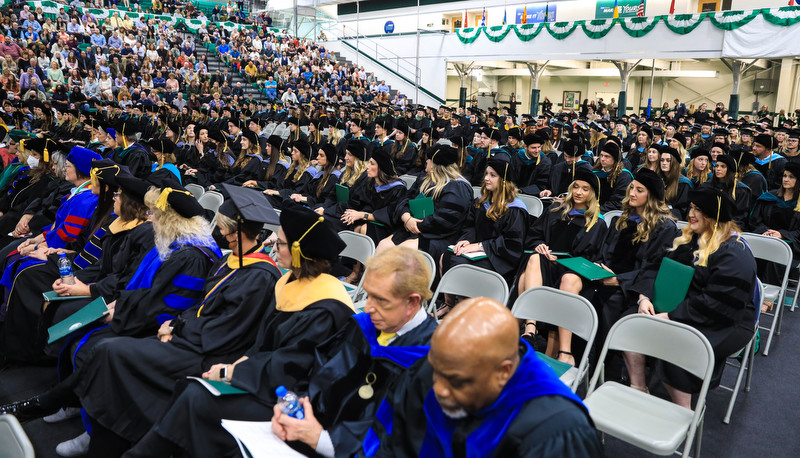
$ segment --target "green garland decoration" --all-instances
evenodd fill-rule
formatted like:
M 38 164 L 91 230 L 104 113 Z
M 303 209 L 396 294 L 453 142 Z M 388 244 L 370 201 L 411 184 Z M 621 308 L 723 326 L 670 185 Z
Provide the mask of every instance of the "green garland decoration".
M 800 6 L 794 6 L 790 7 L 784 7 L 780 8 L 774 13 L 769 9 L 762 10 L 762 15 L 767 22 L 777 26 L 791 26 L 800 23 Z
M 660 21 L 663 20 L 663 16 L 651 17 L 653 18 L 641 17 L 635 17 L 619 21 L 621 27 L 628 35 L 634 38 L 638 38 L 646 35 L 651 32 Z
M 579 21 L 582 28 L 587 37 L 594 39 L 604 38 L 614 27 L 619 22 L 619 18 L 615 18 L 613 19 L 603 19 L 587 21 Z
M 483 33 L 490 41 L 495 42 L 499 42 L 503 40 L 508 34 L 511 30 L 513 26 L 507 25 L 503 26 L 497 26 L 487 27 L 483 28 Z
M 566 22 L 546 23 L 547 32 L 548 31 L 552 37 L 558 40 L 562 40 L 566 38 L 574 32 L 578 25 L 585 21 L 577 21 L 572 23 Z
M 541 31 L 545 27 L 545 23 L 539 23 L 537 24 L 530 24 L 516 25 L 512 27 L 519 40 L 526 42 L 531 40 L 535 38 Z
M 709 15 L 707 16 L 716 27 L 728 31 L 737 29 L 751 22 L 756 17 L 761 14 L 761 10 L 755 10 L 749 13 L 742 11 L 730 11 L 724 12 L 720 15 Z
M 465 44 L 470 44 L 474 42 L 481 34 L 483 28 L 462 28 L 460 29 L 456 29 L 456 34 L 460 41 Z
M 682 35 L 690 33 L 698 27 L 708 15 L 707 13 L 682 15 L 666 16 L 664 20 L 665 25 L 673 32 Z

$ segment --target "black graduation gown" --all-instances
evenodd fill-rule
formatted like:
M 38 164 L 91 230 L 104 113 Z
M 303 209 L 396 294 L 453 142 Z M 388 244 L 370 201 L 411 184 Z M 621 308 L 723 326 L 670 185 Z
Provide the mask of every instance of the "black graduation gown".
M 523 194 L 532 195 L 538 197 L 540 192 L 550 188 L 550 177 L 552 166 L 550 159 L 541 152 L 537 160 L 529 160 L 524 152 L 512 157 L 512 161 L 517 170 L 518 178 L 516 182 L 518 187 Z
M 155 155 L 149 152 L 143 147 L 136 142 L 127 148 L 121 151 L 113 153 L 110 158 L 119 164 L 127 166 L 132 174 L 138 178 L 145 179 L 149 176 L 152 170 L 152 165 L 156 160 Z
M 279 161 L 275 168 L 273 175 L 270 179 L 266 180 L 269 167 L 269 161 L 261 162 L 257 182 L 258 186 L 263 189 L 281 189 L 284 185 L 284 181 L 288 172 L 289 163 L 285 161 Z
M 255 343 L 247 353 L 249 359 L 236 365 L 231 384 L 251 393 L 233 396 L 215 397 L 198 383 L 179 383 L 173 403 L 151 431 L 176 444 L 193 457 L 215 457 L 235 455 L 238 449 L 235 441 L 220 425 L 221 419 L 263 421 L 272 417 L 272 408 L 276 402 L 275 388 L 282 385 L 297 393 L 306 392 L 309 373 L 315 362 L 314 349 L 344 326 L 353 312 L 351 308 L 336 299 L 324 299 L 311 304 L 300 312 L 284 312 L 276 310 L 266 315 Z
M 570 184 L 574 181 L 573 166 L 562 160 L 553 166 L 550 177 L 550 189 L 554 197 L 567 192 Z M 574 167 L 576 167 L 575 171 L 582 170 L 591 171 L 591 167 L 589 163 L 580 159 Z
M 751 170 L 741 177 L 740 181 L 750 187 L 754 205 L 755 200 L 770 189 L 766 179 L 758 170 Z
M 439 259 L 449 245 L 453 244 L 457 239 L 469 214 L 469 207 L 474 198 L 473 188 L 465 179 L 460 178 L 448 182 L 443 188 L 438 197 L 433 199 L 434 213 L 426 217 L 416 225 L 421 233 L 417 235 L 409 233 L 403 226 L 394 231 L 392 242 L 398 244 L 412 238 L 419 238 L 419 249 L 428 253 L 435 259 Z M 410 211 L 408 201 L 416 197 L 410 191 L 407 196 L 396 208 L 394 219 L 399 222 L 403 214 Z M 424 176 L 417 180 L 420 184 Z M 433 197 L 431 191 L 429 197 Z
M 8 312 L 2 338 L 3 350 L 15 359 L 24 360 L 33 360 L 41 357 L 47 338 L 46 330 L 54 322 L 59 322 L 91 300 L 79 300 L 52 302 L 44 309 L 42 293 L 52 290 L 52 284 L 60 276 L 57 264 L 59 256 L 54 254 L 48 257 L 48 262 L 35 265 L 18 272 L 14 288 L 8 294 Z M 106 224 L 91 237 L 82 251 L 71 257 L 76 278 L 90 286 L 92 300 L 103 295 L 108 304 L 114 299 L 112 292 L 118 288 L 120 281 L 127 281 L 133 273 L 140 257 L 153 246 L 152 223 L 146 222 L 132 229 L 111 234 Z
M 718 184 L 717 187 L 723 192 L 729 195 L 735 203 L 735 211 L 733 217 L 733 221 L 741 228 L 745 228 L 746 226 L 752 205 L 753 200 L 751 190 L 744 184 L 737 181 L 735 195 L 734 197 L 731 192 L 729 192 L 726 185 L 722 184 Z M 712 184 L 708 183 L 700 186 L 700 187 L 709 186 Z
M 674 221 L 670 219 L 661 220 L 651 232 L 646 242 L 633 243 L 637 225 L 630 221 L 625 229 L 618 231 L 616 224 L 620 217 L 615 217 L 611 223 L 600 254 L 600 261 L 616 273 L 619 286 L 599 286 L 598 291 L 600 305 L 601 329 L 604 338 L 605 334 L 616 321 L 629 309 L 635 306 L 640 293 L 652 299 L 655 280 L 663 258 L 675 239 L 680 234 Z
M 14 230 L 15 227 L 26 208 L 34 201 L 46 195 L 49 185 L 52 180 L 49 176 L 43 176 L 35 182 L 31 182 L 30 177 L 26 177 L 27 179 L 16 182 L 16 186 L 0 199 L 0 210 L 3 214 L 0 217 L 0 235 L 4 235 Z
M 525 242 L 525 250 L 531 254 L 524 254 L 520 267 L 520 274 L 526 268 L 528 259 L 534 252 L 537 245 L 546 244 L 553 252 L 567 252 L 571 255 L 583 257 L 591 261 L 597 261 L 608 229 L 606 224 L 598 218 L 594 225 L 587 231 L 585 217 L 577 212 L 572 215 L 568 215 L 566 219 L 562 219 L 562 210 L 554 211 L 559 207 L 560 203 L 552 203 L 534 223 L 529 230 Z M 540 262 L 543 285 L 558 288 L 562 277 L 568 270 L 559 264 L 540 257 Z
M 798 200 L 784 201 L 777 196 L 777 191 L 771 191 L 757 198 L 749 219 L 751 233 L 762 234 L 770 229 L 780 231 L 782 239 L 789 240 L 795 257 L 800 256 L 800 213 L 794 210 Z
M 561 396 L 541 396 L 524 403 L 491 456 L 493 458 L 518 457 L 603 457 L 603 452 L 598 433 L 584 409 L 578 407 L 570 400 Z M 426 358 L 411 367 L 399 382 L 391 397 L 394 409 L 393 430 L 390 436 L 381 438 L 381 446 L 376 456 L 380 458 L 419 457 L 426 431 L 427 421 L 423 406 L 425 398 L 432 389 L 433 371 Z M 481 423 L 479 418 L 471 416 L 459 421 L 453 436 L 453 456 L 466 456 L 465 444 L 467 438 Z
M 756 313 L 753 302 L 754 291 L 756 284 L 756 262 L 750 250 L 742 240 L 738 241 L 733 237 L 722 243 L 717 250 L 708 257 L 707 266 L 694 265 L 693 253 L 697 248 L 697 235 L 691 242 L 667 253 L 668 257 L 694 268 L 694 274 L 685 298 L 674 310 L 668 313 L 670 320 L 687 324 L 699 330 L 710 342 L 715 354 L 714 386 L 716 386 L 727 358 L 732 353 L 744 347 L 752 335 Z M 685 383 L 692 379 L 678 368 L 665 366 L 665 372 L 669 383 L 687 392 L 699 391 L 699 383 Z
M 199 376 L 213 364 L 233 361 L 250 347 L 255 341 L 261 318 L 266 314 L 274 312 L 274 286 L 282 274 L 271 262 L 260 262 L 245 266 L 226 279 L 235 270 L 228 267 L 226 256 L 214 267 L 203 288 L 204 302 L 188 309 L 171 323 L 174 327 L 172 340 L 164 344 L 155 336 L 144 338 L 123 337 L 108 339 L 97 345 L 89 358 L 78 373 L 79 380 L 74 390 L 90 417 L 123 438 L 132 441 L 140 439 L 167 409 L 176 380 L 192 375 Z
M 405 174 L 414 167 L 416 162 L 418 153 L 416 145 L 410 141 L 393 157 L 395 169 L 398 176 Z
M 622 209 L 622 200 L 625 198 L 629 184 L 633 181 L 633 176 L 631 172 L 626 169 L 622 169 L 621 172 L 612 185 L 606 172 L 597 171 L 593 172 L 598 176 L 600 184 L 599 200 L 601 213 Z
M 324 172 L 320 173 L 320 175 L 309 183 L 302 194 L 307 198 L 308 206 L 315 209 L 320 207 L 325 208 L 332 206 L 336 204 L 336 185 L 341 174 L 338 170 L 333 170 L 327 179 L 324 178 Z M 318 188 L 323 179 L 326 180 L 321 190 L 318 193 Z
M 461 256 L 456 256 L 450 251 L 445 251 L 443 262 L 445 272 L 454 265 L 467 263 L 495 271 L 510 281 L 509 275 L 513 275 L 523 253 L 526 230 L 528 225 L 528 213 L 519 200 L 514 200 L 505 213 L 498 221 L 489 220 L 486 215 L 488 204 L 477 206 L 471 204 L 469 216 L 464 224 L 464 229 L 458 241 L 466 240 L 471 243 L 481 243 L 487 256 L 486 260 L 472 261 Z
M 680 220 L 686 221 L 689 207 L 689 193 L 694 187 L 691 180 L 680 174 L 677 191 L 675 196 L 672 200 L 664 200 L 671 208 L 673 216 Z
M 771 160 L 764 161 L 764 164 L 760 164 L 758 159 L 754 166 L 766 179 L 770 189 L 779 188 L 781 184 L 784 170 L 787 163 L 788 162 L 786 158 L 775 153 L 771 153 Z
M 365 170 L 349 188 L 349 200 L 345 202 L 337 202 L 335 205 L 325 208 L 324 213 L 325 218 L 339 230 L 347 229 L 340 220 L 341 217 L 347 209 L 352 209 L 362 211 L 371 201 L 369 190 L 372 181 L 367 175 Z M 345 186 L 345 183 L 339 183 Z
M 291 195 L 297 193 L 302 194 L 306 191 L 309 184 L 317 177 L 322 174 L 312 165 L 309 165 L 301 174 L 299 178 L 295 179 L 296 171 L 293 170 L 288 173 L 282 188 L 279 190 L 280 194 L 280 198 L 273 196 L 268 196 L 273 206 L 279 206 L 281 200 L 289 199 Z
M 376 412 L 384 397 L 394 389 L 397 381 L 407 369 L 387 358 L 372 356 L 369 343 L 357 322 L 352 317 L 346 326 L 335 336 L 317 348 L 315 365 L 310 378 L 308 392 L 315 416 L 329 433 L 337 456 L 354 456 L 360 449 L 368 429 L 373 423 Z M 413 329 L 391 341 L 390 346 L 395 347 L 428 345 L 436 326 L 436 320 L 427 315 L 425 320 Z M 366 401 L 357 395 L 358 388 L 363 384 L 368 372 L 376 373 L 376 381 L 372 386 L 375 391 L 373 397 Z

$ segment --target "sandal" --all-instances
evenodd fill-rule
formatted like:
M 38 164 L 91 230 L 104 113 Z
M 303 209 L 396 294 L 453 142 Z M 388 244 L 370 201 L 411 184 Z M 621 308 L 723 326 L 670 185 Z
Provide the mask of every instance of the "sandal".
M 450 305 L 446 303 L 443 303 L 442 305 L 437 308 L 437 319 L 441 320 L 444 316 L 452 310 L 453 306 Z
M 573 366 L 575 366 L 575 360 L 573 355 L 571 352 L 563 351 L 559 350 L 557 354 L 557 359 L 561 362 L 567 363 Z M 566 355 L 573 361 L 561 361 L 560 357 L 562 354 Z
M 773 301 L 764 301 L 762 304 L 761 308 L 761 312 L 763 313 L 772 311 L 775 304 Z
M 648 394 L 650 394 L 649 390 L 647 386 L 640 386 L 632 385 L 631 383 L 630 387 L 634 389 L 642 392 Z
M 539 335 L 537 326 L 535 322 L 527 322 L 524 326 L 524 330 L 530 325 L 534 326 L 534 332 L 527 332 L 527 331 L 522 334 L 521 338 L 526 341 L 532 346 L 535 351 L 542 352 L 546 351 L 547 345 L 547 339 Z

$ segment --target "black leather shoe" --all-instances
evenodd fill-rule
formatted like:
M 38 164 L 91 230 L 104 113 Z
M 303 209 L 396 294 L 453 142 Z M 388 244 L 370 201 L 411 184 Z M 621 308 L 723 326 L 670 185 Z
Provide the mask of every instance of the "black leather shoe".
M 46 408 L 41 405 L 38 395 L 27 399 L 10 403 L 0 406 L 0 415 L 5 414 L 9 414 L 13 415 L 21 422 L 22 422 L 49 415 L 58 410 L 58 408 Z

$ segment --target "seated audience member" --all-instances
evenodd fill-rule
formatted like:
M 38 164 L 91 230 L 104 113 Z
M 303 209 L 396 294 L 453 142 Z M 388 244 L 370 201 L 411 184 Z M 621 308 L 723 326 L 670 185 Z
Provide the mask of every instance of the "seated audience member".
M 282 440 L 302 442 L 324 457 L 352 456 L 364 446 L 366 455 L 372 455 L 379 445 L 379 435 L 392 429 L 390 412 L 393 406 L 384 397 L 394 389 L 396 381 L 406 368 L 427 354 L 429 341 L 437 322 L 425 312 L 421 304 L 433 295 L 427 286 L 431 273 L 425 260 L 418 252 L 405 247 L 393 247 L 378 254 L 367 262 L 364 286 L 369 295 L 363 313 L 354 316 L 342 331 L 319 347 L 315 352 L 321 358 L 312 371 L 309 383 L 309 397 L 302 400 L 306 414 L 304 421 L 282 414 L 278 406 L 274 407 L 273 430 Z M 361 390 L 366 384 L 372 390 Z M 376 415 L 381 422 L 375 423 Z
M 384 439 L 376 457 L 522 456 L 526 457 L 549 456 L 603 457 L 599 435 L 582 403 L 535 354 L 534 350 L 517 336 L 517 321 L 505 306 L 487 298 L 475 298 L 464 301 L 445 318 L 434 334 L 428 358 L 413 367 L 392 396 L 394 408 L 393 429 L 388 439 Z
M 743 183 L 737 179 L 737 165 L 735 159 L 730 154 L 721 154 L 717 158 L 714 168 L 714 175 L 709 183 L 700 186 L 710 186 L 719 189 L 729 197 L 735 204 L 733 211 L 733 219 L 737 226 L 741 228 L 746 227 L 746 223 L 749 216 L 753 201 L 750 189 Z
M 753 299 L 756 282 L 756 264 L 752 253 L 744 241 L 740 239 L 741 230 L 732 219 L 735 212 L 735 205 L 726 194 L 717 189 L 704 187 L 692 192 L 690 196 L 689 224 L 674 241 L 666 256 L 694 268 L 694 275 L 685 299 L 670 313 L 656 313 L 650 300 L 641 301 L 638 312 L 690 325 L 700 331 L 710 342 L 714 351 L 715 362 L 711 388 L 717 387 L 726 361 L 730 355 L 744 347 L 752 337 L 755 318 Z M 671 364 L 659 362 L 658 367 L 670 397 L 677 404 L 691 410 L 691 396 L 700 390 L 701 380 Z M 626 353 L 626 362 L 632 386 L 647 391 L 644 372 L 645 366 L 644 354 Z
M 674 217 L 681 220 L 685 220 L 688 210 L 688 194 L 694 188 L 693 182 L 681 174 L 681 157 L 679 151 L 671 147 L 665 146 L 661 147 L 660 160 L 660 166 L 657 172 L 664 182 L 665 188 L 665 203 L 670 206 Z
M 592 166 L 587 162 L 580 158 L 585 152 L 583 141 L 580 136 L 575 135 L 563 142 L 562 148 L 563 148 L 562 160 L 554 164 L 551 170 L 550 179 L 550 188 L 541 192 L 539 197 L 557 197 L 568 192 L 570 184 L 574 181 L 574 177 L 577 170 L 587 170 L 591 171 Z
M 275 389 L 282 385 L 298 393 L 305 390 L 309 372 L 315 363 L 314 349 L 343 328 L 354 311 L 352 302 L 341 282 L 327 272 L 345 245 L 333 228 L 314 212 L 300 206 L 292 205 L 282 211 L 277 239 L 277 264 L 284 269 L 290 269 L 275 284 L 275 308 L 264 315 L 254 345 L 232 364 L 216 364 L 202 374 L 203 378 L 225 381 L 251 394 L 222 397 L 214 397 L 201 385 L 194 382 L 179 383 L 172 405 L 127 456 L 171 456 L 176 453 L 184 453 L 194 457 L 218 457 L 236 453 L 236 442 L 219 426 L 222 418 L 256 421 L 270 418 L 276 400 Z
M 710 163 L 710 154 L 708 150 L 698 147 L 691 152 L 689 163 L 682 173 L 691 181 L 694 187 L 696 187 L 708 181 L 712 175 Z
M 516 198 L 515 172 L 511 160 L 503 154 L 497 154 L 488 160 L 481 195 L 472 205 L 459 240 L 452 249 L 445 252 L 440 261 L 442 275 L 451 268 L 460 264 L 469 264 L 497 272 L 510 281 L 522 254 L 528 220 L 527 209 L 522 201 Z M 443 316 L 454 304 L 454 298 L 447 294 L 445 302 L 439 309 L 439 315 Z M 461 255 L 485 253 L 484 259 L 471 259 Z
M 518 179 L 516 183 L 521 193 L 539 197 L 542 191 L 549 189 L 550 185 L 550 176 L 552 165 L 549 158 L 542 152 L 542 146 L 548 141 L 545 137 L 538 133 L 532 133 L 524 136 L 523 141 L 525 145 L 524 150 L 518 153 L 517 157 L 511 157 L 514 163 L 514 167 L 518 170 Z
M 664 200 L 664 184 L 660 177 L 654 172 L 648 169 L 640 169 L 636 174 L 623 202 L 622 215 L 612 220 L 600 254 L 600 265 L 616 275 L 601 281 L 596 297 L 600 307 L 599 315 L 601 320 L 600 333 L 604 339 L 606 333 L 615 322 L 625 314 L 636 310 L 636 306 L 648 301 L 652 294 L 656 276 L 664 254 L 677 234 L 677 227 Z
M 628 187 L 633 178 L 632 173 L 624 167 L 621 158 L 621 148 L 614 142 L 606 142 L 599 155 L 599 158 L 594 168 L 594 172 L 598 177 L 600 181 L 600 186 L 598 196 L 601 213 L 620 209 Z
M 599 190 L 599 179 L 592 171 L 579 170 L 563 202 L 553 204 L 535 221 L 528 234 L 525 247 L 533 253 L 523 264 L 524 268 L 519 277 L 519 293 L 538 286 L 554 287 L 578 295 L 585 286 L 581 277 L 554 261 L 559 257 L 552 253 L 566 253 L 570 256 L 580 256 L 593 261 L 599 257 L 607 231 L 606 222 L 600 221 L 599 204 L 597 197 Z M 560 360 L 574 365 L 575 359 L 571 352 L 572 333 L 567 329 L 559 328 L 559 347 L 556 357 Z M 538 333 L 535 321 L 526 321 L 523 338 L 533 345 Z

